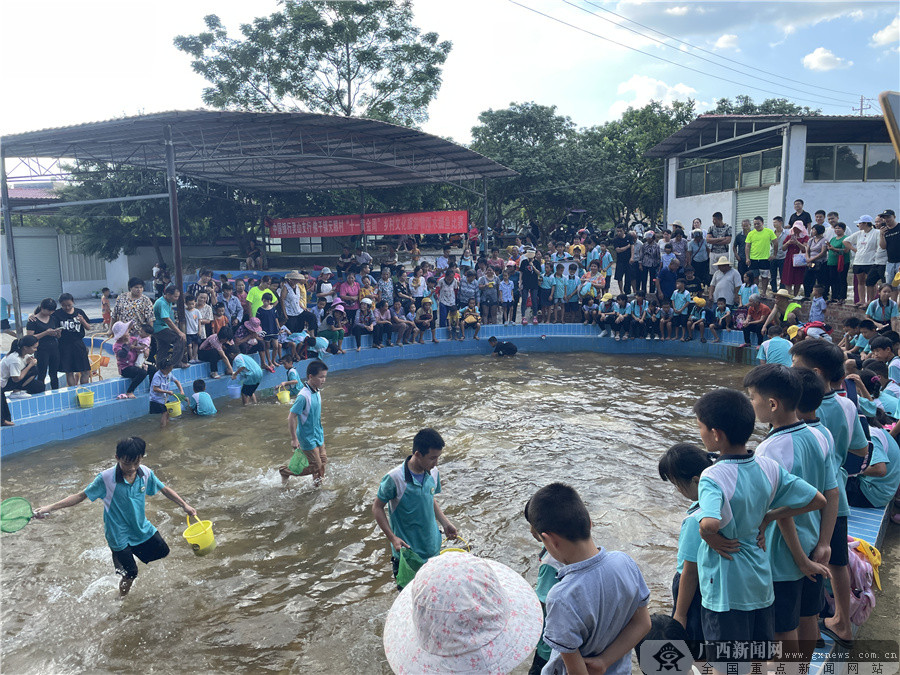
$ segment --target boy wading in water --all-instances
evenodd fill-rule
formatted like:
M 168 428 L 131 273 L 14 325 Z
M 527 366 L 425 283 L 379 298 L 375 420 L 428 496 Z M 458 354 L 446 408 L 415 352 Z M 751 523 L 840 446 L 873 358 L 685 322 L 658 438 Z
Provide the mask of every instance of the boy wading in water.
M 327 459 L 324 444 L 324 432 L 321 422 L 321 400 L 320 389 L 326 381 L 328 367 L 324 362 L 317 360 L 311 362 L 307 367 L 307 378 L 292 407 L 288 419 L 294 453 L 289 463 L 278 468 L 285 486 L 291 476 L 312 475 L 316 486 L 320 485 L 325 474 Z
M 173 490 L 162 483 L 151 469 L 140 465 L 146 451 L 146 442 L 138 437 L 129 437 L 118 442 L 116 449 L 116 465 L 98 474 L 92 483 L 84 490 L 48 506 L 39 507 L 35 512 L 35 517 L 43 517 L 52 511 L 73 506 L 87 499 L 94 501 L 102 498 L 104 505 L 104 523 L 106 540 L 111 550 L 116 573 L 122 576 L 119 585 L 120 597 L 127 595 L 138 573 L 135 556 L 145 564 L 167 557 L 170 549 L 157 530 L 147 519 L 145 513 L 145 498 L 160 492 L 183 509 L 188 516 L 197 516 L 196 511 Z

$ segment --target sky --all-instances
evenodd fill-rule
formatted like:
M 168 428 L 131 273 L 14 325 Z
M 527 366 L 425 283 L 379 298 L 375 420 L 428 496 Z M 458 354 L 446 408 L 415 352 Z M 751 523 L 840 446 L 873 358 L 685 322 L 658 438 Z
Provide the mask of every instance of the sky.
M 864 95 L 868 114 L 880 113 L 876 97 L 882 90 L 900 90 L 900 22 L 897 1 L 788 2 L 601 0 L 414 0 L 417 27 L 453 42 L 453 49 L 444 67 L 441 92 L 431 104 L 424 131 L 467 143 L 480 112 L 529 101 L 552 106 L 583 128 L 618 118 L 630 106 L 640 107 L 653 99 L 665 101 L 696 99 L 699 112 L 712 108 L 717 99 L 746 93 L 757 100 L 777 96 L 833 114 L 853 114 Z M 0 110 L 0 134 L 70 125 L 134 114 L 203 107 L 201 96 L 206 81 L 191 70 L 189 57 L 172 46 L 174 36 L 201 33 L 205 14 L 216 13 L 233 36 L 241 24 L 278 9 L 276 0 L 153 0 L 45 0 L 34 2 L 0 2 L 0 61 L 5 92 Z

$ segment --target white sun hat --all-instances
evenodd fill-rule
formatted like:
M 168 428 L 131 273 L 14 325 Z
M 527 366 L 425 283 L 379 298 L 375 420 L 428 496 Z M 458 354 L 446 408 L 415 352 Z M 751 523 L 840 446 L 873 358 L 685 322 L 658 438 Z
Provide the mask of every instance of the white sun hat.
M 521 576 L 505 565 L 464 553 L 447 553 L 429 559 L 396 599 L 387 617 L 383 637 L 384 649 L 391 668 L 397 674 L 446 673 L 509 673 L 532 652 L 541 634 L 543 619 L 540 602 L 531 587 Z

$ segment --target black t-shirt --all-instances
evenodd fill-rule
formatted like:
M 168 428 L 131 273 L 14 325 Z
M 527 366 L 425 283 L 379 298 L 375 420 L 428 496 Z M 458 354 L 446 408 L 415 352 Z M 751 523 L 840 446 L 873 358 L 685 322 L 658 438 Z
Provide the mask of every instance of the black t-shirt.
M 517 347 L 512 343 L 508 341 L 498 341 L 494 348 L 493 352 L 501 356 L 509 356 L 517 354 Z
M 881 231 L 885 238 L 888 262 L 893 263 L 900 262 L 900 226 L 896 226 L 892 228 L 883 227 Z
M 37 318 L 31 320 L 27 322 L 26 329 L 38 334 L 48 330 L 57 328 L 58 324 L 54 312 L 48 319 L 46 323 Z M 38 348 L 39 351 L 56 348 L 59 341 L 57 337 L 53 336 L 45 336 L 39 339 Z
M 685 285 L 685 289 L 690 292 L 692 296 L 700 294 L 701 290 L 701 286 L 699 281 L 695 275 L 694 279 L 689 280 L 685 278 L 684 281 Z
M 61 344 L 70 344 L 76 342 L 80 342 L 84 336 L 85 330 L 81 322 L 77 320 L 77 316 L 82 316 L 86 322 L 89 319 L 83 310 L 75 308 L 72 314 L 68 314 L 62 309 L 58 309 L 53 313 L 52 318 L 57 322 L 57 326 L 62 329 L 62 333 L 59 339 Z
M 522 285 L 524 289 L 537 289 L 539 286 L 539 277 L 533 266 L 529 266 L 528 268 L 520 268 L 520 273 L 522 281 Z
M 626 264 L 630 262 L 631 250 L 630 248 L 622 252 L 616 251 L 616 265 Z M 618 249 L 627 246 L 631 246 L 632 243 L 629 237 L 615 237 L 612 242 L 613 249 Z
M 800 214 L 794 213 L 790 216 L 788 224 L 791 225 L 798 220 L 802 222 L 805 226 L 809 226 L 812 222 L 812 218 L 808 212 L 802 211 Z

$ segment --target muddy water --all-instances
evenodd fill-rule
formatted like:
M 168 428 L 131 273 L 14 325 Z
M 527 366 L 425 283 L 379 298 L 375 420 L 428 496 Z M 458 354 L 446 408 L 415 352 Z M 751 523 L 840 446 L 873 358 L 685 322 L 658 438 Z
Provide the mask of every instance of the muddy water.
M 519 356 L 515 359 L 451 358 L 331 374 L 322 394 L 330 473 L 322 490 L 300 482 L 283 491 L 274 467 L 290 458 L 286 408 L 269 400 L 249 410 L 223 400 L 216 418 L 182 418 L 161 432 L 150 417 L 77 441 L 15 456 L 2 463 L 2 497 L 22 495 L 38 507 L 84 488 L 100 470 L 111 466 L 116 438 L 141 434 L 148 442 L 147 464 L 213 523 L 219 548 L 208 558 L 195 558 L 182 538 L 183 513 L 161 495 L 148 499 L 146 512 L 173 549 L 169 558 L 143 567 L 129 598 L 118 601 L 109 550 L 103 538 L 102 504 L 86 502 L 2 538 L 2 667 L 6 674 L 151 670 L 208 672 L 241 671 L 388 673 L 379 636 L 393 597 L 386 541 L 377 531 L 369 510 L 381 476 L 407 455 L 413 434 L 422 426 L 436 426 L 448 443 L 442 458 L 442 507 L 479 554 L 506 563 L 535 581 L 537 548 L 520 516 L 526 499 L 541 485 L 560 479 L 576 485 L 590 508 L 599 544 L 626 551 L 637 560 L 652 591 L 652 609 L 668 608 L 679 523 L 686 504 L 656 474 L 656 460 L 669 443 L 697 439 L 691 408 L 696 397 L 716 385 L 738 386 L 747 368 L 724 363 L 585 354 Z

